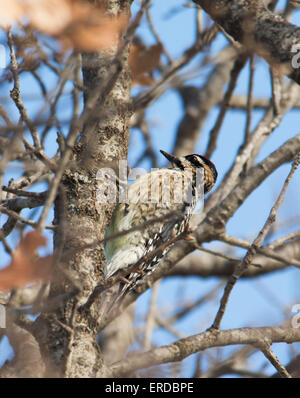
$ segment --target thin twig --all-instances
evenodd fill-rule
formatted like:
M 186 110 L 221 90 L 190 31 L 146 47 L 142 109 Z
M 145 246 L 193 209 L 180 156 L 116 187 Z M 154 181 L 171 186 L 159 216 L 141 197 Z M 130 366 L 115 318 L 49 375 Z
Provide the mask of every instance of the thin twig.
M 282 92 L 281 78 L 271 66 L 270 69 L 271 80 L 272 94 L 272 100 L 274 115 L 276 115 L 280 114 L 280 107 Z
M 173 79 L 177 72 L 190 62 L 194 56 L 196 56 L 203 47 L 211 43 L 211 42 L 216 36 L 218 32 L 218 28 L 214 24 L 211 28 L 204 32 L 202 34 L 198 42 L 197 42 L 187 49 L 181 57 L 173 62 L 164 72 L 160 79 L 156 83 L 152 88 L 136 97 L 133 102 L 133 107 L 135 112 L 141 109 L 146 107 L 163 93 L 167 84 Z
M 247 144 L 249 140 L 250 136 L 250 130 L 252 118 L 253 106 L 253 94 L 254 74 L 255 68 L 254 57 L 255 56 L 251 55 L 249 61 L 250 59 L 249 68 L 249 73 L 250 73 L 248 86 L 247 107 L 247 116 L 246 125 L 245 129 L 244 142 L 243 146 Z
M 273 249 L 282 245 L 288 241 L 288 240 L 292 240 L 300 237 L 300 230 L 293 232 L 277 239 L 270 244 L 269 246 L 272 250 Z
M 202 296 L 194 302 L 190 303 L 187 303 L 183 309 L 181 309 L 173 315 L 169 317 L 166 321 L 168 324 L 173 323 L 181 319 L 188 314 L 193 310 L 210 300 L 217 296 L 216 295 L 224 284 L 224 281 L 221 280 L 221 281 L 207 293 Z
M 286 378 L 292 378 L 292 376 L 288 373 L 287 369 L 283 366 L 275 354 L 274 354 L 270 348 L 270 345 L 267 343 L 261 346 L 259 345 L 257 346 L 260 350 L 271 363 L 277 370 L 281 377 Z
M 29 197 L 34 198 L 44 198 L 46 193 L 47 192 L 34 192 L 26 191 L 19 189 L 12 188 L 10 187 L 2 186 L 2 190 L 16 195 L 19 196 Z
M 293 258 L 292 259 L 288 259 L 282 256 L 277 252 L 270 248 L 270 247 L 265 246 L 263 247 L 258 247 L 256 248 L 257 252 L 258 253 L 262 255 L 281 262 L 286 265 L 292 265 L 298 268 L 300 268 L 300 261 L 297 260 Z M 234 246 L 241 247 L 246 249 L 250 249 L 252 244 L 249 242 L 243 239 L 233 237 L 228 235 L 229 234 L 224 233 L 224 234 L 219 235 L 218 239 L 223 242 L 227 243 Z
M 167 58 L 169 64 L 172 64 L 173 60 L 170 54 L 166 49 L 161 40 L 157 31 L 154 26 L 149 10 L 150 9 L 146 9 L 145 13 L 149 27 L 152 33 L 158 44 L 160 44 L 162 47 L 163 51 Z
M 14 100 L 15 104 L 19 111 L 21 118 L 28 128 L 31 134 L 36 149 L 40 149 L 41 145 L 37 129 L 34 126 L 30 119 L 26 109 L 21 98 L 20 93 L 20 85 L 19 80 L 18 65 L 16 56 L 14 48 L 13 38 L 12 33 L 10 28 L 7 33 L 8 39 L 8 45 L 10 50 L 11 62 L 11 68 L 13 76 L 14 82 L 14 86 L 11 92 L 11 98 Z
M 231 256 L 226 255 L 222 253 L 218 252 L 205 248 L 201 246 L 196 242 L 194 244 L 195 248 L 199 250 L 213 255 L 230 261 L 233 262 L 239 262 L 242 260 Z M 251 266 L 261 267 L 261 265 L 259 264 L 252 263 Z
M 240 264 L 239 264 L 227 283 L 225 287 L 223 296 L 222 296 L 219 308 L 212 326 L 213 329 L 219 329 L 231 292 L 234 286 L 239 278 L 252 262 L 253 258 L 257 251 L 257 247 L 261 246 L 268 231 L 273 222 L 275 222 L 277 212 L 283 200 L 288 186 L 293 176 L 297 169 L 300 162 L 300 154 L 298 154 L 292 165 L 291 169 L 284 183 L 280 193 L 275 203 L 272 208 L 268 217 L 263 227 L 247 252 L 244 258 Z
M 26 149 L 29 150 L 41 161 L 52 171 L 56 171 L 56 165 L 55 161 L 54 161 L 47 156 L 41 148 L 37 148 L 33 147 L 23 136 L 22 140 L 24 144 Z
M 209 140 L 205 154 L 205 156 L 209 158 L 212 154 L 216 148 L 217 138 L 225 117 L 227 111 L 229 107 L 229 102 L 232 95 L 237 82 L 238 77 L 246 62 L 248 58 L 248 54 L 242 54 L 236 60 L 232 69 L 229 84 L 226 92 L 224 98 L 217 120 L 214 126 L 211 130 L 209 134 Z
M 0 206 L 0 212 L 12 217 L 21 222 L 29 225 L 35 228 L 39 227 L 38 226 L 38 223 L 34 221 L 27 219 L 21 216 L 16 212 L 5 208 L 2 206 Z M 53 230 L 56 229 L 56 226 L 52 226 L 45 226 L 46 230 L 47 229 Z
M 156 302 L 158 291 L 159 285 L 159 281 L 156 281 L 153 286 L 152 288 L 151 301 L 150 299 L 149 309 L 146 322 L 144 337 L 143 347 L 143 351 L 147 351 L 151 349 L 151 337 L 153 330 L 155 326 L 156 304 Z
M 293 82 L 286 90 L 285 95 L 285 99 L 281 106 L 281 113 L 274 117 L 272 104 L 270 105 L 262 119 L 252 134 L 249 141 L 246 146 L 242 148 L 229 171 L 227 172 L 219 189 L 209 199 L 207 203 L 207 209 L 209 210 L 228 195 L 240 180 L 241 174 L 246 164 L 254 160 L 259 150 L 266 139 L 279 125 L 284 115 L 293 105 L 299 96 L 299 86 Z

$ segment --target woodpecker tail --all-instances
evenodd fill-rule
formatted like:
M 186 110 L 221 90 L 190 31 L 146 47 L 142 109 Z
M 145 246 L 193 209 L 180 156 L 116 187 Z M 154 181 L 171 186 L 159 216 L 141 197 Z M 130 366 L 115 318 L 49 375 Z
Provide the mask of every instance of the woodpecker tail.
M 115 308 L 121 305 L 125 297 L 130 290 L 132 283 L 128 284 L 129 283 L 122 283 L 122 282 L 109 289 L 109 291 L 110 291 L 108 299 L 105 304 L 107 308 L 103 308 L 106 313 L 106 315 L 110 313 L 114 307 Z
M 99 317 L 100 319 L 105 318 L 107 317 L 111 310 L 116 298 L 118 297 L 118 293 L 119 289 L 116 285 L 104 291 L 101 295 L 100 312 Z
M 129 285 L 127 284 L 121 283 L 117 283 L 117 284 L 113 286 L 104 292 L 102 293 L 102 297 L 100 307 L 101 305 L 100 319 L 104 318 L 102 317 L 107 317 L 111 312 L 113 308 L 116 308 L 117 304 L 120 306 L 128 291 Z

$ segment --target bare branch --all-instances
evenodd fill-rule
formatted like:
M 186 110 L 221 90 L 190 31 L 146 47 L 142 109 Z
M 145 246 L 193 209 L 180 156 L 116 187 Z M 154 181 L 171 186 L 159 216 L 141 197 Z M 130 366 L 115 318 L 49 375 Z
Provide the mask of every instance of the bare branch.
M 261 345 L 260 349 L 266 357 L 278 371 L 282 378 L 290 378 L 292 377 L 288 372 L 285 367 L 281 364 L 279 360 L 276 356 L 272 351 L 268 343 Z
M 221 25 L 227 33 L 246 47 L 249 52 L 254 52 L 263 57 L 272 65 L 298 83 L 300 83 L 300 75 L 299 68 L 293 68 L 292 59 L 295 54 L 293 47 L 300 44 L 300 29 L 287 21 L 279 15 L 269 10 L 261 0 L 254 0 L 250 2 L 246 0 L 225 0 L 221 2 L 218 0 L 192 0 L 197 4 L 201 6 L 211 17 L 214 21 Z
M 21 377 L 25 378 L 32 377 L 44 377 L 45 365 L 43 361 L 38 343 L 32 335 L 27 331 L 14 323 L 7 328 L 8 336 L 15 352 L 15 358 L 12 364 L 7 363 L 0 372 L 0 377 Z
M 261 328 L 246 328 L 226 330 L 221 331 L 215 330 L 210 330 L 200 334 L 188 337 L 185 339 L 179 340 L 167 346 L 159 347 L 145 353 L 138 353 L 126 358 L 126 359 L 113 365 L 107 373 L 107 377 L 119 377 L 128 372 L 164 363 L 180 361 L 190 355 L 208 348 L 231 345 L 248 344 L 254 345 L 266 339 L 272 343 L 284 342 L 289 344 L 300 341 L 300 329 L 284 327 L 263 327 Z

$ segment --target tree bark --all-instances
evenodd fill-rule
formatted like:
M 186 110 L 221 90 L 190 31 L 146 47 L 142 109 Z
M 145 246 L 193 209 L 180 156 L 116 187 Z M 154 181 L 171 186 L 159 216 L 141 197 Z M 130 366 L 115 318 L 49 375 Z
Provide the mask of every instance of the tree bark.
M 275 69 L 278 73 L 285 74 L 295 81 L 300 85 L 300 70 L 297 56 L 293 61 L 293 57 L 299 52 L 300 46 L 300 29 L 296 26 L 287 21 L 279 15 L 269 10 L 263 0 L 192 0 L 197 4 L 201 6 L 211 17 L 217 23 L 231 36 L 237 41 L 244 45 L 251 53 L 255 53 L 266 59 Z
M 117 43 L 108 50 L 82 55 L 82 67 L 84 86 L 84 103 L 85 109 L 91 105 L 90 100 L 97 90 L 102 93 L 85 124 L 80 140 L 75 149 L 72 167 L 66 170 L 62 181 L 64 194 L 57 200 L 55 210 L 55 222 L 58 228 L 54 238 L 55 251 L 61 253 L 60 265 L 56 264 L 54 273 L 55 277 L 51 284 L 50 297 L 55 297 L 71 290 L 73 286 L 65 275 L 65 271 L 71 272 L 74 279 L 80 282 L 81 288 L 75 299 L 71 299 L 55 312 L 41 315 L 35 327 L 35 335 L 43 349 L 43 356 L 47 362 L 48 375 L 71 377 L 94 377 L 101 374 L 101 367 L 104 366 L 103 358 L 96 340 L 98 332 L 97 321 L 99 314 L 99 301 L 95 303 L 88 313 L 77 313 L 77 307 L 84 303 L 93 289 L 102 279 L 105 259 L 102 245 L 93 244 L 104 238 L 104 233 L 114 207 L 116 203 L 102 203 L 97 200 L 97 190 L 102 182 L 98 177 L 97 172 L 101 167 L 109 167 L 120 159 L 127 159 L 130 111 L 128 106 L 130 97 L 130 76 L 128 64 L 128 48 L 125 48 L 114 72 L 112 65 L 122 42 L 120 37 Z M 106 4 L 106 11 L 111 14 L 130 13 L 131 0 L 108 0 Z M 63 208 L 64 212 L 59 211 Z

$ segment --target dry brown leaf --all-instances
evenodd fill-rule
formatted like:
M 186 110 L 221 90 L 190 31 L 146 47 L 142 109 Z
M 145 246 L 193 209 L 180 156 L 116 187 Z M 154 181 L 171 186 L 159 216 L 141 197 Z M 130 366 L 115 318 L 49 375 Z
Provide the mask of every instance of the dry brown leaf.
M 26 14 L 29 16 L 31 25 L 42 32 L 46 34 L 53 35 L 58 33 L 62 31 L 67 25 L 71 23 L 73 16 L 73 11 L 72 7 L 73 3 L 69 0 L 26 0 Z
M 131 67 L 132 84 L 143 85 L 154 85 L 154 80 L 152 76 L 152 72 L 159 64 L 160 57 L 162 52 L 162 44 L 157 44 L 147 48 L 141 40 L 136 39 L 134 43 L 131 45 L 129 59 L 130 69 Z
M 24 16 L 28 17 L 30 26 L 34 29 L 36 29 L 61 41 L 65 47 L 72 47 L 78 50 L 91 51 L 95 51 L 107 48 L 118 43 L 120 37 L 127 27 L 129 20 L 129 15 L 124 13 L 116 16 L 111 16 L 106 13 L 102 2 L 97 6 L 82 0 L 9 0 L 9 6 L 7 0 L 0 0 L 0 16 L 7 21 L 17 21 L 20 17 Z
M 122 33 L 124 32 L 128 25 L 129 19 L 128 15 L 123 14 L 117 17 L 109 17 L 105 16 L 101 18 L 93 25 L 90 20 L 88 25 L 86 21 L 73 24 L 64 31 L 59 37 L 65 47 L 72 47 L 78 50 L 91 51 L 95 51 L 109 48 L 113 45 L 117 44 Z
M 38 257 L 36 253 L 37 248 L 41 246 L 45 246 L 47 242 L 46 238 L 41 235 L 39 231 L 32 231 L 24 236 L 15 250 L 12 255 L 12 261 L 8 266 L 0 271 L 0 290 L 8 290 L 19 287 L 23 287 L 27 284 L 41 280 L 45 281 L 49 280 L 50 270 L 53 260 L 53 256 L 51 255 L 44 257 Z
M 24 14 L 25 10 L 24 8 L 24 4 L 22 3 L 18 0 L 0 0 L 0 22 L 8 23 L 12 23 L 18 20 Z

